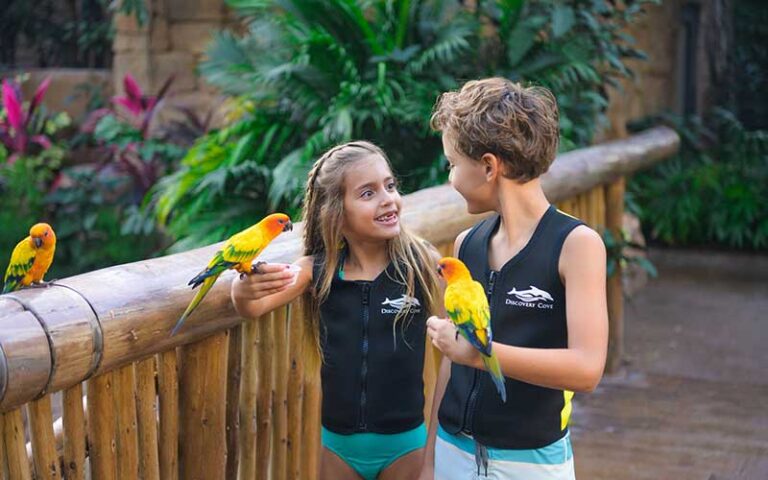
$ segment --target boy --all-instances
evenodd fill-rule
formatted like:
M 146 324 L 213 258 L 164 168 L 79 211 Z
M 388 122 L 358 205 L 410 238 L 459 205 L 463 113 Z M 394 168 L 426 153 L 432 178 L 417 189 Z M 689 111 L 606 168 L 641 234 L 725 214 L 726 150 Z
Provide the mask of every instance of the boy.
M 457 332 L 450 320 L 432 317 L 428 321 L 428 332 L 434 345 L 444 353 L 436 388 L 422 478 L 452 479 L 483 478 L 532 480 L 575 479 L 568 427 L 573 392 L 591 392 L 599 383 L 605 363 L 608 326 L 605 287 L 606 250 L 599 235 L 579 221 L 555 209 L 546 199 L 539 179 L 556 157 L 559 135 L 557 103 L 547 88 L 523 86 L 500 77 L 467 82 L 458 92 L 447 92 L 439 98 L 430 124 L 442 133 L 443 147 L 450 166 L 450 183 L 465 199 L 470 213 L 497 212 L 456 238 L 454 252 L 486 290 L 490 302 L 493 346 L 505 378 L 507 402 L 502 402 L 475 349 Z

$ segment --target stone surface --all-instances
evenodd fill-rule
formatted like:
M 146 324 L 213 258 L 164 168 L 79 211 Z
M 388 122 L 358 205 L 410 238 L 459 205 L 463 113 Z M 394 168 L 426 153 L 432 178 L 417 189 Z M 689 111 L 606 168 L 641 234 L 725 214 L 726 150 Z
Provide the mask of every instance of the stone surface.
M 28 99 L 32 97 L 36 88 L 46 77 L 51 76 L 52 80 L 44 99 L 44 105 L 51 112 L 65 111 L 76 121 L 85 114 L 88 100 L 88 94 L 84 92 L 78 94 L 78 87 L 87 86 L 92 89 L 100 89 L 103 96 L 107 99 L 112 95 L 112 74 L 109 70 L 91 69 L 40 69 L 28 71 L 30 79 L 22 85 L 23 97 Z
M 173 49 L 177 51 L 183 50 L 197 54 L 204 53 L 208 45 L 212 40 L 214 32 L 220 29 L 218 23 L 206 22 L 179 22 L 171 26 L 170 31 L 171 44 Z
M 153 90 L 158 90 L 170 75 L 175 75 L 175 79 L 172 87 L 173 91 L 178 92 L 193 90 L 197 87 L 196 65 L 197 63 L 195 57 L 192 53 L 180 51 L 158 53 L 152 56 L 151 60 L 152 68 L 152 86 Z
M 708 251 L 672 250 L 651 250 L 650 258 L 659 267 L 660 275 L 625 306 L 626 363 L 622 373 L 604 379 L 593 394 L 576 394 L 574 401 L 572 432 L 577 478 L 595 480 L 687 480 L 768 479 L 768 419 L 764 407 L 768 384 L 765 368 L 768 363 L 766 316 L 768 309 L 768 256 Z

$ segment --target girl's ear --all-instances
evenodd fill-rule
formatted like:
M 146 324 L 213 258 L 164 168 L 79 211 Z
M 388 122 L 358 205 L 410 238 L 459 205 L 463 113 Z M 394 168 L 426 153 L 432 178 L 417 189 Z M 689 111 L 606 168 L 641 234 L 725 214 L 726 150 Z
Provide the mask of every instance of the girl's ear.
M 487 153 L 482 156 L 480 160 L 483 165 L 486 178 L 486 180 L 490 182 L 494 181 L 501 172 L 502 165 L 500 159 L 495 155 L 491 153 Z

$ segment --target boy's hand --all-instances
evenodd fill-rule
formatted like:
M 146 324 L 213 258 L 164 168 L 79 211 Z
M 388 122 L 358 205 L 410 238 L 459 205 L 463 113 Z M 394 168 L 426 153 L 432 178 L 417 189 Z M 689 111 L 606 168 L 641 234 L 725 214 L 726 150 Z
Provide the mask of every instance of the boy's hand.
M 482 361 L 477 350 L 461 335 L 459 335 L 456 326 L 448 319 L 432 316 L 427 321 L 427 332 L 431 339 L 434 346 L 440 350 L 448 359 L 455 363 L 466 365 L 475 368 L 483 369 Z
M 253 274 L 243 275 L 233 280 L 233 297 L 248 300 L 257 300 L 266 296 L 285 290 L 293 283 L 295 274 L 289 270 L 290 265 L 260 263 Z

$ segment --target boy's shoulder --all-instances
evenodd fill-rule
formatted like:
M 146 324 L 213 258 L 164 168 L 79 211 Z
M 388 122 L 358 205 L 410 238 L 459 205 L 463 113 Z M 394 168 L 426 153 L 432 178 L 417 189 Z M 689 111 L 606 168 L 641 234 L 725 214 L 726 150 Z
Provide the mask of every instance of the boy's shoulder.
M 605 268 L 606 256 L 607 255 L 604 242 L 600 234 L 585 224 L 581 224 L 571 230 L 566 237 L 563 243 L 559 262 L 561 274 L 571 269 L 580 269 L 586 266 L 595 265 L 601 265 Z

